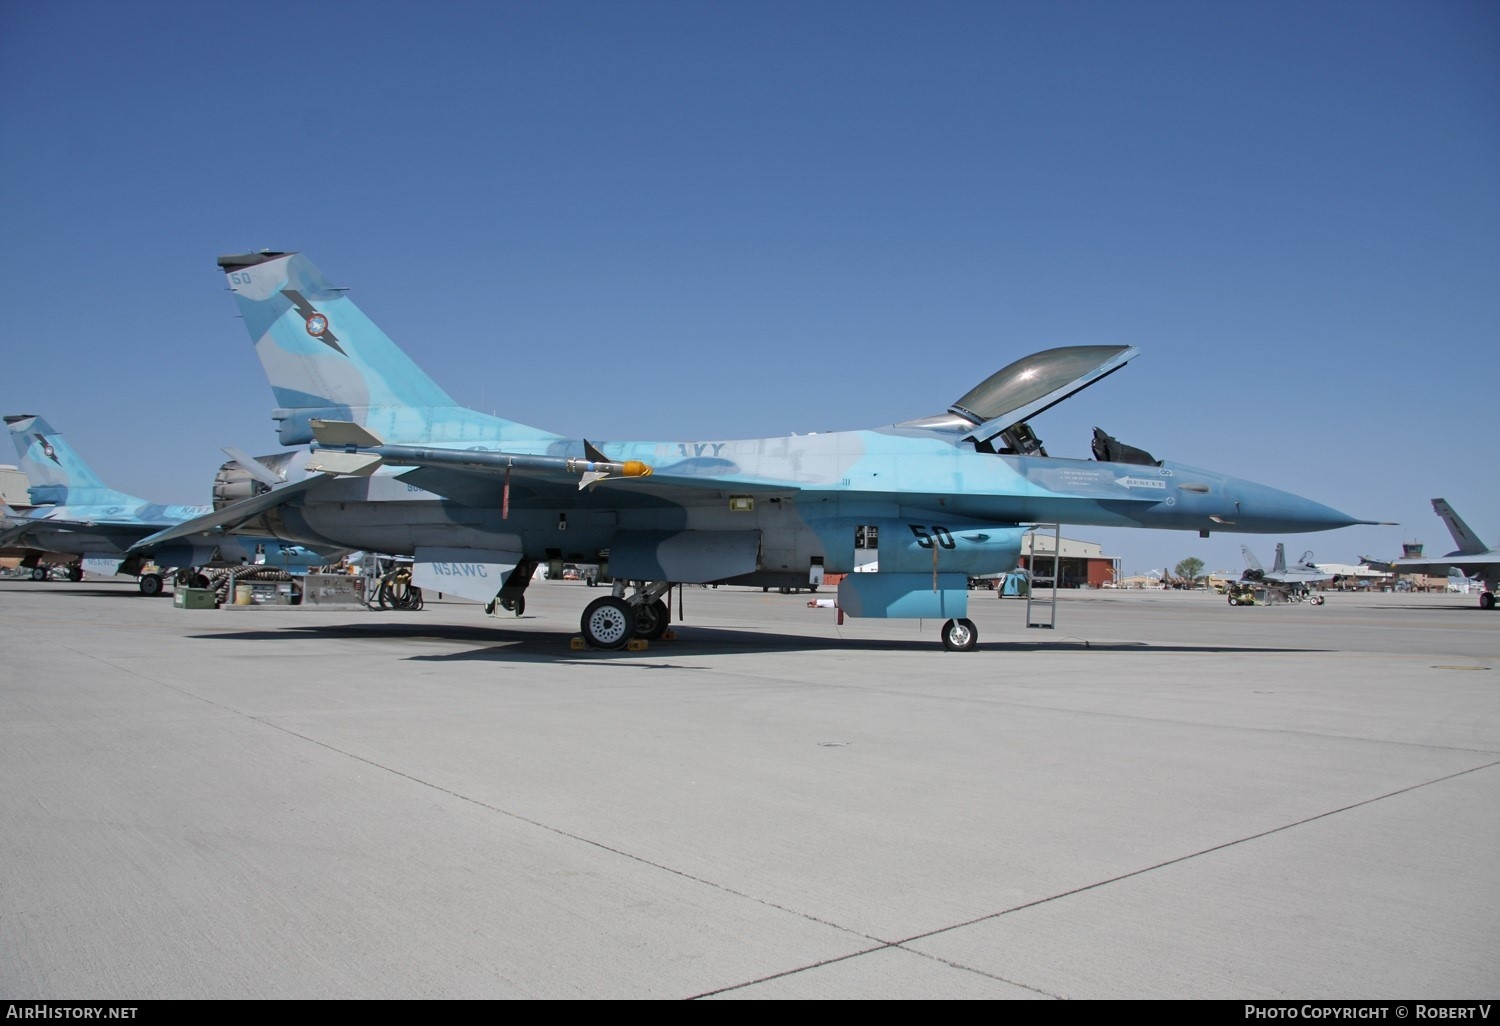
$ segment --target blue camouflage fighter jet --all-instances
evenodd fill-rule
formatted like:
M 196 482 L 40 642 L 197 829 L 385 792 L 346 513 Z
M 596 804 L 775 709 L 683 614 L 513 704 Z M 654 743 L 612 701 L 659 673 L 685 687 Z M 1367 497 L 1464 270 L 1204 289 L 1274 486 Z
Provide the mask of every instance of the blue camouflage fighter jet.
M 970 650 L 978 637 L 967 615 L 968 577 L 1003 573 L 1016 567 L 1026 525 L 1037 522 L 1208 531 L 1301 533 L 1364 523 L 1327 506 L 1258 484 L 1161 460 L 1095 430 L 1092 460 L 1051 458 L 1028 424 L 1031 417 L 1124 366 L 1138 351 L 1125 345 L 1054 348 L 1019 360 L 986 379 L 942 413 L 878 429 L 747 440 L 594 442 L 566 437 L 459 406 L 303 255 L 268 251 L 219 258 L 276 398 L 280 441 L 309 447 L 292 456 L 286 484 L 232 504 L 155 540 L 209 526 L 413 556 L 416 585 L 517 610 L 540 563 L 599 563 L 614 580 L 612 594 L 592 602 L 582 615 L 582 636 L 592 647 L 615 648 L 665 631 L 670 611 L 663 599 L 675 583 L 804 585 L 876 558 L 876 572 L 850 574 L 838 584 L 838 604 L 849 616 L 942 619 L 942 643 L 950 650 Z
M 166 543 L 141 545 L 143 539 L 168 527 L 212 513 L 213 506 L 159 504 L 110 488 L 45 419 L 33 414 L 4 416 L 29 486 L 29 499 L 35 508 L 23 515 L 7 509 L 0 533 L 0 547 L 22 550 L 33 567 L 59 556 L 67 560 L 69 578 L 82 581 L 85 571 L 101 574 L 121 573 L 136 576 L 141 593 L 156 596 L 164 591 L 163 565 L 190 573 L 197 567 L 262 563 L 304 573 L 309 563 L 320 565 L 328 557 L 272 538 L 233 537 L 215 529 L 193 532 Z

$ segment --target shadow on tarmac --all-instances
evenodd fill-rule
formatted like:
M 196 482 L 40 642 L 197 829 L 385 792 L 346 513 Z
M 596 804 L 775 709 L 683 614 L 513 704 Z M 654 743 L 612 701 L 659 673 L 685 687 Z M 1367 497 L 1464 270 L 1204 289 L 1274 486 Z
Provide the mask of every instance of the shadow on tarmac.
M 436 641 L 476 646 L 471 651 L 411 654 L 407 659 L 426 662 L 483 661 L 540 661 L 562 663 L 587 663 L 601 661 L 648 662 L 665 657 L 825 651 L 880 652 L 921 652 L 946 655 L 935 635 L 913 639 L 831 638 L 725 628 L 676 627 L 676 639 L 655 641 L 644 651 L 572 649 L 571 642 L 579 634 L 572 630 L 513 630 L 503 626 L 431 625 L 388 621 L 379 623 L 306 625 L 270 630 L 196 634 L 194 639 L 211 641 L 368 639 L 370 644 Z M 1086 652 L 1152 654 L 1173 653 L 1218 654 L 1313 653 L 1331 651 L 1325 648 L 1204 645 L 1156 645 L 1145 642 L 1098 642 L 1071 638 L 1048 641 L 981 641 L 973 653 Z
M 38 588 L 46 588 L 55 593 L 62 593 L 72 597 L 96 597 L 115 598 L 123 596 L 127 598 L 134 597 L 144 601 L 162 602 L 171 606 L 172 596 L 169 591 L 160 596 L 146 596 L 140 593 L 137 587 L 132 587 L 127 591 L 121 588 L 92 587 L 75 582 L 55 581 L 34 582 Z M 27 580 L 26 584 L 34 583 Z

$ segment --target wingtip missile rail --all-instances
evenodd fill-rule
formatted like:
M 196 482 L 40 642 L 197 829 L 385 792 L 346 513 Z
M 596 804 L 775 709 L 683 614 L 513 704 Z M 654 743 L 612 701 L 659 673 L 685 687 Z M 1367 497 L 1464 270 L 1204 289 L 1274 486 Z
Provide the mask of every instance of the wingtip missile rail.
M 394 466 L 426 466 L 439 465 L 505 472 L 508 481 L 511 470 L 558 473 L 581 478 L 580 489 L 608 477 L 643 477 L 652 475 L 652 466 L 638 460 L 611 461 L 593 444 L 584 439 L 585 457 L 555 456 L 481 449 L 453 449 L 388 443 L 362 426 L 351 422 L 316 419 L 312 422 L 315 435 L 313 450 L 326 453 L 368 456 Z M 361 464 L 360 470 L 343 473 L 370 473 L 374 467 Z
M 359 453 L 377 456 L 385 463 L 398 466 L 425 466 L 440 465 L 491 470 L 518 470 L 560 473 L 583 478 L 580 487 L 608 477 L 644 477 L 652 474 L 652 466 L 637 460 L 617 461 L 468 449 L 463 450 L 392 444 L 368 447 L 314 446 L 318 451 Z

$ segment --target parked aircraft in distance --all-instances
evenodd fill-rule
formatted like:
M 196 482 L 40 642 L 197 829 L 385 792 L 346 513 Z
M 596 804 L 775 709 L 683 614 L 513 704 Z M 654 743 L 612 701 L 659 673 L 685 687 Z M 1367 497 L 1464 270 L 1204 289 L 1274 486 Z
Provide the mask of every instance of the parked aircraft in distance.
M 1195 578 L 1178 576 L 1164 567 L 1160 572 L 1159 579 L 1164 589 L 1175 590 L 1194 590 L 1202 587 L 1201 581 Z M 1149 576 L 1156 576 L 1155 571 Z
M 610 649 L 663 633 L 669 618 L 665 597 L 675 583 L 714 583 L 803 586 L 827 573 L 848 573 L 871 554 L 857 551 L 856 538 L 878 550 L 878 572 L 850 574 L 839 583 L 838 605 L 852 616 L 943 619 L 942 641 L 949 650 L 972 649 L 978 635 L 967 615 L 968 577 L 1004 573 L 1016 566 L 1025 525 L 1037 522 L 1258 533 L 1315 531 L 1364 522 L 1285 491 L 1160 460 L 1095 431 L 1095 460 L 1051 458 L 1028 423 L 1035 415 L 1119 369 L 1138 352 L 1133 347 L 1098 345 L 1052 349 L 1018 360 L 986 379 L 941 413 L 879 429 L 744 440 L 609 442 L 573 439 L 460 406 L 301 254 L 268 251 L 219 258 L 275 395 L 281 442 L 311 447 L 287 458 L 288 483 L 158 536 L 157 542 L 210 525 L 269 533 L 292 540 L 412 555 L 417 585 L 515 609 L 539 563 L 598 563 L 614 580 L 613 593 L 588 605 L 580 625 L 587 644 Z
M 1438 558 L 1400 558 L 1389 564 L 1396 573 L 1426 573 L 1442 575 L 1455 568 L 1465 575 L 1482 580 L 1479 602 L 1480 608 L 1495 609 L 1495 590 L 1500 578 L 1500 549 L 1486 546 L 1443 498 L 1435 498 L 1431 500 L 1434 511 L 1445 523 L 1457 546 L 1455 551 Z
M 1277 543 L 1272 569 L 1267 571 L 1247 545 L 1242 545 L 1242 552 L 1247 565 L 1238 586 L 1229 588 L 1230 605 L 1244 605 L 1253 604 L 1254 585 L 1263 585 L 1292 601 L 1308 601 L 1316 605 L 1324 604 L 1324 598 L 1311 590 L 1311 585 L 1331 581 L 1335 575 L 1316 566 L 1312 561 L 1312 551 L 1306 551 L 1297 563 L 1288 566 L 1283 543 Z M 1244 601 L 1248 591 L 1252 601 Z
M 35 507 L 24 515 L 7 510 L 0 546 L 28 550 L 31 563 L 66 557 L 70 579 L 82 581 L 84 572 L 136 575 L 142 594 L 159 595 L 165 586 L 162 571 L 147 564 L 183 569 L 256 562 L 305 572 L 308 564 L 321 565 L 328 557 L 276 539 L 230 536 L 219 530 L 198 531 L 166 544 L 141 547 L 136 544 L 151 534 L 213 511 L 213 506 L 163 505 L 111 489 L 46 420 L 34 414 L 4 416 L 23 471 L 30 482 L 30 500 Z
M 56 574 L 62 574 L 75 581 L 82 579 L 83 571 L 74 554 L 48 551 L 35 546 L 13 545 L 6 542 L 25 514 L 14 508 L 7 502 L 0 501 L 0 560 L 15 560 L 22 569 L 29 569 L 32 580 L 45 580 Z

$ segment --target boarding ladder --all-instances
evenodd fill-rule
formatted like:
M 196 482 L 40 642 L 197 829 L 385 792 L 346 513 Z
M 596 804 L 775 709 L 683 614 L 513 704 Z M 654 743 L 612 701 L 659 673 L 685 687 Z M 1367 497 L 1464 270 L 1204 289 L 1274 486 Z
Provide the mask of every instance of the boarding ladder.
M 1034 524 L 1026 535 L 1027 566 L 1030 578 L 1026 593 L 1026 628 L 1055 629 L 1057 596 L 1060 561 L 1060 524 Z M 1050 554 L 1037 548 L 1037 536 L 1049 530 L 1052 537 L 1052 550 Z M 1050 558 L 1050 570 L 1044 570 L 1043 566 Z M 1045 589 L 1046 595 L 1038 595 Z

